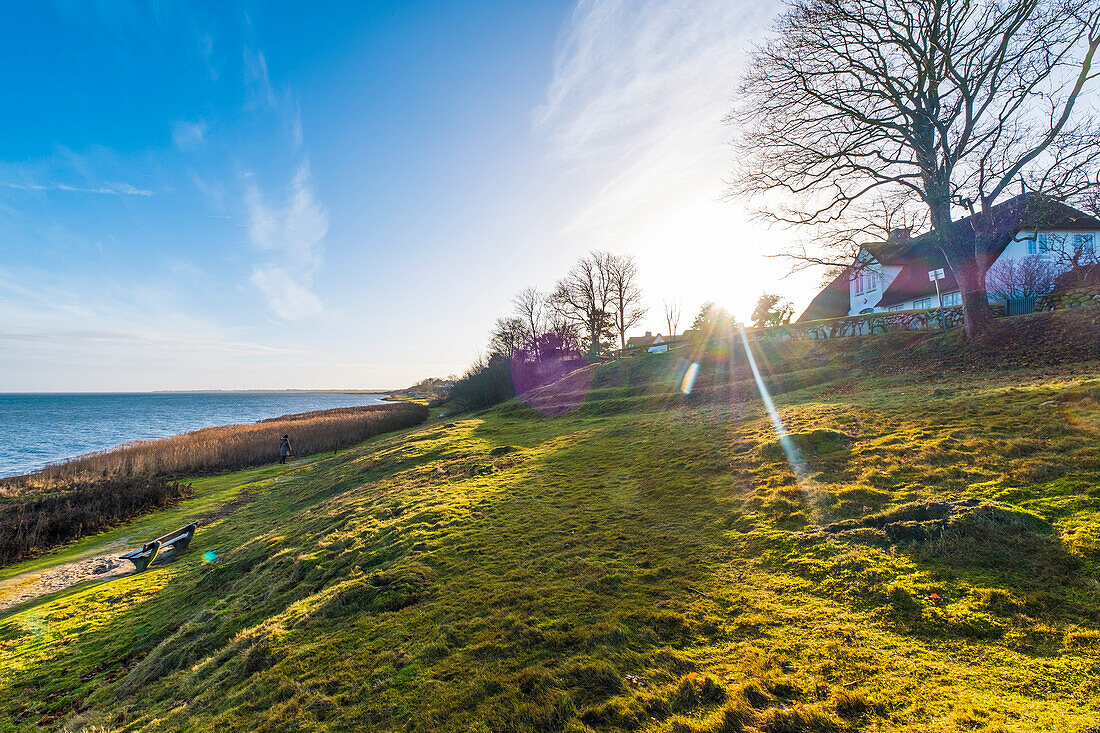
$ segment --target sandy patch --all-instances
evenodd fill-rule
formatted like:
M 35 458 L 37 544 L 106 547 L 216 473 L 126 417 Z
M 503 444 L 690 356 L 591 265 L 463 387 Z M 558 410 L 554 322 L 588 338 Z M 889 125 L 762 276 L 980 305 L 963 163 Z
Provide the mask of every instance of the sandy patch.
M 88 580 L 105 581 L 133 573 L 135 567 L 129 562 L 121 559 L 118 553 L 95 556 L 48 568 L 14 577 L 0 584 L 0 612 L 41 596 L 58 591 Z

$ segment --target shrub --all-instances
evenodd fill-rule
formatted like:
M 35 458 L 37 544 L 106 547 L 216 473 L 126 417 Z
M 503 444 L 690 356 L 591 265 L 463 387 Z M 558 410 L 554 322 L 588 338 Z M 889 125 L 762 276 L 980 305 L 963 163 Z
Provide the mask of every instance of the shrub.
M 0 500 L 0 566 L 41 554 L 52 547 L 86 535 L 95 533 L 146 512 L 172 505 L 191 494 L 191 486 L 166 480 L 126 477 L 80 482 L 42 492 L 24 493 Z
M 456 408 L 451 412 L 459 412 L 483 409 L 503 402 L 514 396 L 510 363 L 507 358 L 499 354 L 495 354 L 488 359 L 480 361 L 471 366 L 459 380 L 452 387 L 449 395 L 450 401 Z

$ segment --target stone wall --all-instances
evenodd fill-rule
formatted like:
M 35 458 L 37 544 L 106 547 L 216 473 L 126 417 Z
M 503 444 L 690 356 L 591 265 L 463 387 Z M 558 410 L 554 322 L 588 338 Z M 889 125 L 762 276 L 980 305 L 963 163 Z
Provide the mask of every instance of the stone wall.
M 1040 298 L 1036 306 L 1036 311 L 1047 311 L 1086 307 L 1100 306 L 1100 285 L 1086 285 L 1070 288 L 1049 294 Z
M 914 310 L 866 314 L 747 330 L 748 339 L 756 341 L 777 341 L 852 337 L 902 331 L 918 331 L 956 328 L 963 325 L 963 315 L 961 306 L 947 306 L 942 309 L 942 321 L 939 309 Z M 995 318 L 1005 316 L 1005 303 L 990 303 Z

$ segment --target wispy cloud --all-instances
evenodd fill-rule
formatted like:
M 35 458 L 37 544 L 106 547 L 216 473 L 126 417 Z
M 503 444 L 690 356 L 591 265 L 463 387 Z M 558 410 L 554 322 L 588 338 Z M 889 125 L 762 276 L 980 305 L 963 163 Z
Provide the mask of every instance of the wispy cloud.
M 129 347 L 140 349 L 170 349 L 181 353 L 198 352 L 205 354 L 269 355 L 301 354 L 306 352 L 299 349 L 291 349 L 247 342 L 206 338 L 197 336 L 152 330 L 118 330 L 56 329 L 45 330 L 14 328 L 0 328 L 0 343 L 5 343 L 15 348 L 26 348 L 30 347 L 72 349 L 87 352 L 88 347 L 118 348 Z
M 188 150 L 200 146 L 205 142 L 208 129 L 208 124 L 203 120 L 192 121 L 184 120 L 178 120 L 172 124 L 172 134 L 174 143 L 182 150 Z
M 725 0 L 580 0 L 560 43 L 545 103 L 534 112 L 534 126 L 549 141 L 553 154 L 565 163 L 604 175 L 604 186 L 578 224 L 599 225 L 629 212 L 670 187 L 706 177 L 711 189 L 716 191 L 726 164 L 725 130 L 720 122 L 728 110 L 746 45 L 775 10 L 775 3 L 732 3 Z
M 289 117 L 288 121 L 293 147 L 296 153 L 302 147 L 304 138 L 300 107 L 299 101 L 295 98 L 293 106 L 293 112 Z
M 0 344 L 23 358 L 44 354 L 59 354 L 87 358 L 91 353 L 118 360 L 124 355 L 136 364 L 149 355 L 180 357 L 197 354 L 265 355 L 299 353 L 295 350 L 250 342 L 208 320 L 196 317 L 183 310 L 184 295 L 165 283 L 127 284 L 99 276 L 78 277 L 57 275 L 29 268 L 15 270 L 0 269 Z M 172 270 L 178 275 L 184 270 L 192 282 L 201 274 L 189 263 L 182 262 Z
M 58 144 L 50 155 L 40 159 L 15 162 L 0 161 L 0 188 L 40 193 L 59 192 L 121 196 L 153 196 L 155 191 L 147 187 L 139 187 L 124 180 L 135 177 L 134 160 L 119 155 L 113 150 L 98 145 L 79 153 Z M 146 171 L 151 165 L 151 157 L 139 156 L 140 163 Z
M 126 183 L 104 183 L 103 185 L 90 187 L 68 185 L 63 183 L 43 184 L 31 182 L 20 182 L 2 181 L 0 186 L 11 189 L 30 191 L 40 191 L 44 192 L 55 191 L 130 196 L 152 196 L 155 192 L 145 189 L 140 189 Z
M 724 0 L 580 0 L 562 31 L 544 103 L 532 112 L 532 124 L 546 145 L 549 158 L 583 198 L 563 221 L 558 234 L 569 249 L 624 248 L 638 256 L 643 284 L 651 302 L 680 299 L 714 299 L 744 317 L 765 283 L 777 283 L 787 266 L 763 255 L 781 249 L 788 233 L 760 226 L 738 203 L 723 199 L 733 156 L 728 142 L 734 132 L 722 122 L 730 110 L 750 47 L 765 34 L 782 0 L 762 0 L 753 3 Z M 784 290 L 800 303 L 805 301 L 794 277 L 784 282 Z
M 323 310 L 322 302 L 313 291 L 313 281 L 324 255 L 323 241 L 328 229 L 328 214 L 314 192 L 308 163 L 302 163 L 291 181 L 284 201 L 271 202 L 250 177 L 246 179 L 245 201 L 250 221 L 248 232 L 251 241 L 263 260 L 252 269 L 251 282 L 263 292 L 271 308 L 283 319 L 297 321 L 320 314 Z

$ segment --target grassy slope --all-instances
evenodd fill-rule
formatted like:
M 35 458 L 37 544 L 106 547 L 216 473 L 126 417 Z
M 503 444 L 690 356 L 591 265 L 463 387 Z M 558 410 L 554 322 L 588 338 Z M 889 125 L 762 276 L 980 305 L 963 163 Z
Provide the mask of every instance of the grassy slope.
M 904 373 L 867 382 L 847 375 L 775 399 L 791 431 L 833 429 L 855 437 L 851 445 L 817 453 L 803 440 L 811 480 L 797 486 L 759 402 L 668 406 L 651 393 L 668 357 L 637 362 L 640 386 L 612 367 L 595 384 L 618 380 L 576 413 L 553 419 L 511 404 L 476 417 L 380 437 L 333 457 L 200 480 L 193 502 L 3 572 L 2 578 L 69 559 L 124 536 L 151 536 L 245 493 L 253 497 L 199 532 L 188 556 L 143 574 L 76 588 L 0 615 L 0 731 L 13 724 L 147 730 L 530 730 L 641 729 L 658 731 L 783 730 L 1083 730 L 1100 722 L 1100 368 L 925 379 Z M 932 496 L 989 498 L 1032 512 L 1053 524 L 1052 534 L 1001 532 L 902 546 L 813 531 L 816 526 Z M 203 564 L 202 550 L 218 552 L 217 564 Z

